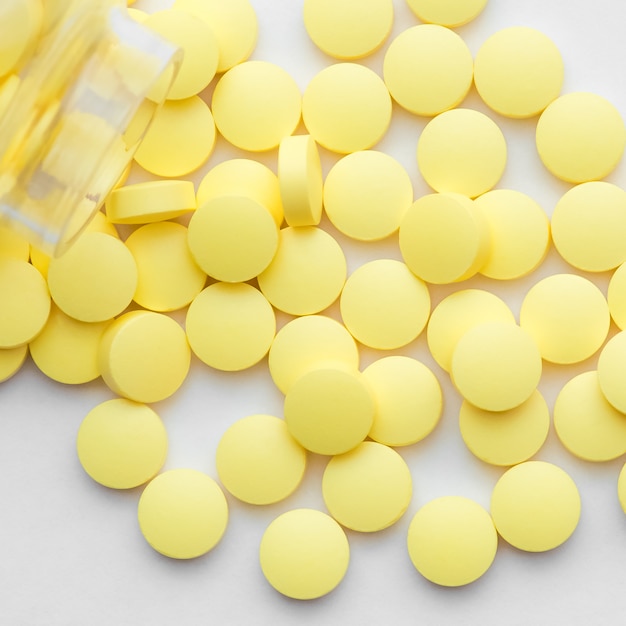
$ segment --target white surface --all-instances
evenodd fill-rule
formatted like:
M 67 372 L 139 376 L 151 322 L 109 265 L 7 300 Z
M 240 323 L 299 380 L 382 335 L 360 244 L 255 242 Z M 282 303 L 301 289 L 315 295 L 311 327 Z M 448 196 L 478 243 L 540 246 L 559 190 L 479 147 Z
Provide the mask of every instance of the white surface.
M 553 431 L 537 458 L 557 463 L 571 474 L 581 491 L 583 509 L 579 528 L 565 545 L 547 554 L 526 554 L 501 543 L 494 565 L 480 581 L 460 589 L 439 588 L 425 581 L 413 568 L 406 553 L 405 536 L 410 519 L 419 506 L 437 496 L 459 493 L 488 506 L 491 488 L 503 470 L 480 463 L 463 447 L 457 424 L 459 401 L 446 376 L 432 361 L 423 336 L 400 353 L 413 355 L 431 366 L 445 389 L 446 408 L 441 424 L 427 440 L 401 451 L 414 476 L 414 499 L 408 512 L 394 527 L 373 535 L 350 533 L 351 564 L 346 578 L 335 592 L 315 602 L 295 602 L 281 596 L 266 583 L 258 564 L 258 544 L 265 527 L 279 513 L 298 506 L 322 507 L 320 479 L 325 460 L 312 457 L 305 483 L 291 499 L 266 509 L 246 506 L 229 497 L 231 523 L 223 540 L 212 553 L 190 562 L 177 562 L 158 555 L 142 540 L 135 517 L 140 489 L 123 494 L 96 485 L 83 473 L 75 455 L 75 436 L 83 415 L 96 404 L 114 395 L 99 381 L 76 389 L 47 381 L 30 362 L 17 376 L 0 387 L 0 623 L 9 626 L 100 626 L 238 624 L 469 624 L 622 624 L 626 607 L 626 518 L 617 501 L 616 480 L 624 458 L 603 465 L 579 461 L 563 450 Z M 565 91 L 590 90 L 609 98 L 626 117 L 626 37 L 626 4 L 617 0 L 492 0 L 477 21 L 458 29 L 474 54 L 483 40 L 498 29 L 514 25 L 534 26 L 552 37 L 562 52 L 566 67 Z M 188 381 L 176 396 L 155 406 L 165 421 L 171 439 L 167 468 L 190 466 L 215 476 L 214 451 L 220 435 L 234 419 L 259 411 L 281 415 L 283 399 L 271 382 L 265 363 L 238 375 L 216 373 L 196 361 Z M 292 73 L 302 89 L 317 71 L 331 62 L 308 39 L 301 20 L 302 0 L 253 0 L 260 22 L 259 42 L 253 58 L 274 61 Z M 529 193 L 550 213 L 557 199 L 569 186 L 552 179 L 534 154 L 534 120 L 512 121 L 493 115 L 504 131 L 509 145 L 509 164 L 500 185 Z M 427 190 L 417 171 L 414 154 L 418 135 L 426 120 L 412 117 L 396 108 L 392 128 L 378 147 L 399 158 L 411 174 L 417 196 Z M 460 285 L 485 287 L 507 299 L 517 316 L 523 295 L 541 276 L 570 270 L 552 250 L 545 264 L 529 278 L 505 284 L 479 278 Z M 576 373 L 595 368 L 596 357 L 582 364 L 563 368 L 546 366 L 540 387 L 551 406 L 560 387 Z M 355 245 L 343 240 L 351 269 L 367 259 L 399 255 L 395 239 L 380 245 Z M 402 0 L 396 0 L 395 34 L 417 22 Z M 207 167 L 241 154 L 220 142 Z M 624 185 L 626 174 L 624 162 L 608 180 Z M 380 72 L 383 50 L 363 62 Z M 434 304 L 454 289 L 444 287 L 431 290 Z M 464 105 L 487 111 L 473 91 Z M 139 0 L 136 7 L 153 9 L 168 2 Z M 276 152 L 259 157 L 275 169 Z M 592 277 L 605 292 L 608 274 Z M 363 367 L 377 357 L 371 351 L 363 351 Z M 338 157 L 325 154 L 325 171 Z

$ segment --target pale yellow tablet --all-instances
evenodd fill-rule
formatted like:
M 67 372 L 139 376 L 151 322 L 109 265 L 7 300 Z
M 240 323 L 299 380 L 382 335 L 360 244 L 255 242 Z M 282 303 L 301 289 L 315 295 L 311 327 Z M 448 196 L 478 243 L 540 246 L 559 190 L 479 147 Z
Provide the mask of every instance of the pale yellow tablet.
M 476 457 L 489 464 L 500 466 L 511 466 L 528 460 L 540 450 L 546 441 L 550 426 L 550 412 L 545 400 L 539 391 L 535 390 L 527 400 L 513 409 L 495 412 L 483 410 L 464 400 L 459 413 L 459 424 L 461 435 L 467 447 Z
M 626 331 L 621 331 L 612 337 L 601 350 L 598 360 L 597 368 L 599 384 L 602 392 L 610 404 L 622 413 L 626 413 L 626 388 L 623 383 L 623 379 L 624 367 L 626 363 Z
M 3 3 L 2 20 L 3 36 L 0 42 L 0 77 L 5 75 L 12 71 L 34 47 L 42 29 L 43 15 L 43 3 L 39 0 L 7 0 Z
M 385 54 L 383 69 L 383 75 L 385 83 L 395 101 L 404 108 L 417 115 L 433 116 L 459 105 L 465 98 L 472 84 L 473 70 L 473 61 L 471 52 L 459 35 L 447 28 L 434 24 L 422 24 L 403 31 L 392 41 Z
M 436 584 L 447 587 L 457 587 L 472 583 L 485 574 L 492 564 L 496 555 L 498 540 L 496 530 L 489 514 L 482 506 L 470 499 L 460 496 L 443 496 L 430 501 L 419 509 L 408 526 L 407 545 L 410 558 L 417 571 L 428 580 Z
M 270 304 L 257 288 L 245 283 L 220 283 L 211 284 L 195 298 L 189 307 L 186 318 L 186 332 L 192 350 L 201 361 L 216 369 L 226 371 L 239 371 L 251 367 L 257 363 L 267 354 L 275 335 L 276 325 L 275 314 Z
M 476 110 L 459 108 L 444 112 L 434 118 L 427 124 L 419 138 L 417 149 L 417 158 L 419 170 L 428 185 L 438 192 L 454 192 L 473 198 L 488 191 L 497 184 L 504 172 L 507 160 L 507 148 L 505 138 L 497 124 L 488 116 Z
M 10 257 L 24 261 L 28 261 L 30 256 L 30 246 L 29 242 L 16 232 L 8 227 L 0 226 L 0 257 Z
M 212 110 L 217 128 L 227 141 L 239 148 L 254 152 L 266 151 L 277 147 L 284 138 L 290 136 L 297 127 L 301 117 L 302 98 L 298 85 L 288 72 L 278 65 L 265 61 L 247 61 L 232 68 L 219 79 L 212 96 Z
M 0 383 L 5 382 L 16 374 L 24 364 L 28 356 L 29 352 L 28 344 L 23 345 L 15 348 L 0 348 Z
M 602 345 L 609 331 L 610 317 L 607 301 L 598 287 L 588 279 L 574 274 L 556 274 L 542 279 L 529 289 L 523 300 L 520 311 L 520 326 L 532 336 L 540 351 L 544 360 L 560 364 L 568 364 L 580 362 L 592 356 Z
M 376 410 L 374 398 L 368 385 L 362 374 L 338 365 L 332 367 L 327 365 L 306 373 L 296 380 L 287 391 L 284 404 L 284 416 L 289 432 L 304 448 L 318 454 L 331 455 L 341 454 L 354 448 L 364 440 L 370 430 Z
M 168 439 L 165 427 L 159 416 L 148 406 L 121 398 L 106 401 L 96 406 L 85 416 L 79 428 L 76 441 L 77 454 L 82 467 L 91 478 L 104 486 L 116 489 L 130 489 L 140 486 L 150 480 L 161 470 L 166 458 L 168 447 Z
M 326 214 L 334 226 L 342 233 L 352 238 L 363 241 L 376 241 L 387 237 L 395 233 L 413 201 L 413 187 L 412 182 L 405 168 L 393 157 L 383 152 L 372 150 L 365 150 L 350 154 L 340 159 L 329 171 L 324 184 L 324 207 Z
M 464 280 L 476 274 L 485 263 L 490 251 L 490 234 L 487 220 L 477 205 L 471 199 L 457 194 L 443 193 L 424 195 L 413 203 L 400 223 L 399 236 L 400 251 L 405 262 L 411 271 L 425 281 L 435 284 L 447 284 Z
M 334 590 L 344 578 L 349 565 L 350 551 L 348 540 L 345 533 L 338 523 L 325 513 L 311 509 L 295 509 L 282 514 L 272 521 L 265 531 L 261 541 L 259 555 L 262 572 L 271 586 L 285 596 L 299 600 L 309 600 L 322 597 Z
M 210 476 L 193 469 L 181 468 L 167 471 L 159 475 L 148 484 L 141 495 L 138 506 L 138 517 L 139 527 L 148 544 L 156 551 L 170 558 L 183 559 L 195 558 L 205 554 L 211 550 L 218 544 L 225 532 L 228 522 L 228 506 L 225 496 L 217 483 Z
M 550 245 L 550 223 L 546 213 L 538 203 L 524 193 L 506 189 L 495 189 L 476 198 L 475 202 L 486 218 L 491 238 L 490 250 L 486 260 L 478 272 L 484 276 L 498 280 L 513 280 L 531 273 L 542 263 L 546 256 Z
M 607 294 L 607 300 L 611 317 L 620 330 L 626 330 L 626 263 L 622 263 L 613 273 L 609 282 Z
M 626 191 L 614 184 L 601 181 L 593 181 L 578 185 L 566 192 L 555 205 L 551 219 L 553 241 L 558 252 L 569 264 L 583 271 L 600 272 L 612 270 L 626 261 Z
M 393 0 L 304 0 L 303 17 L 306 30 L 313 43 L 325 53 L 338 59 L 347 60 L 364 57 L 374 52 L 382 46 L 391 31 L 394 18 Z
M 577 92 L 564 95 L 552 102 L 544 111 L 538 120 L 536 132 L 536 145 L 541 160 L 547 169 L 555 176 L 570 183 L 579 183 L 602 179 L 613 171 L 622 158 L 626 141 L 626 129 L 620 113 L 614 105 L 600 95 L 584 92 Z
M 453 383 L 464 398 L 476 407 L 490 411 L 503 411 L 513 409 L 529 399 L 538 385 L 542 371 L 542 359 L 538 348 L 530 334 L 518 326 L 507 322 L 491 321 L 473 327 L 460 338 L 453 352 L 450 373 Z
M 453 27 L 460 26 L 469 22 L 476 18 L 483 10 L 487 3 L 487 0 L 407 0 L 408 5 L 418 18 L 425 22 L 439 24 L 444 26 Z
M 306 451 L 291 437 L 283 419 L 268 415 L 251 415 L 237 421 L 227 429 L 220 439 L 216 452 L 215 461 L 220 481 L 229 493 L 246 503 L 258 505 L 266 505 L 284 500 L 296 490 L 303 478 L 306 466 Z
M 572 535 L 578 524 L 581 508 L 580 496 L 576 485 L 570 476 L 560 467 L 544 461 L 527 461 L 508 469 L 497 482 L 492 493 L 491 502 L 491 514 L 499 535 L 510 544 L 518 549 L 530 552 L 544 552 L 560 546 Z
M 487 321 L 500 321 L 515 324 L 515 318 L 509 306 L 501 299 L 493 293 L 480 289 L 465 289 L 454 292 L 442 299 L 433 310 L 428 323 L 427 332 L 427 342 L 431 354 L 440 367 L 449 372 L 451 367 L 452 355 L 459 340 L 465 333 L 475 326 Z
M 309 227 L 288 227 L 280 230 L 278 248 L 276 254 L 266 270 L 259 274 L 258 281 L 260 289 L 273 306 L 281 311 L 293 315 L 305 315 L 318 313 L 329 307 L 339 296 L 346 280 L 347 265 L 344 253 L 335 239 L 321 228 Z
M 412 273 L 404 263 L 390 259 L 378 259 L 361 265 L 348 277 L 340 299 L 340 311 L 345 326 L 357 341 L 372 348 L 387 350 L 403 347 L 415 340 L 425 327 L 430 313 L 430 296 L 428 288 L 424 282 Z
M 371 148 L 377 144 L 387 132 L 391 119 L 392 108 L 390 95 L 382 79 L 372 70 L 362 65 L 353 63 L 339 63 L 326 67 L 311 79 L 304 93 L 302 104 L 302 114 L 304 123 L 308 131 L 318 144 L 331 151 L 345 154 Z

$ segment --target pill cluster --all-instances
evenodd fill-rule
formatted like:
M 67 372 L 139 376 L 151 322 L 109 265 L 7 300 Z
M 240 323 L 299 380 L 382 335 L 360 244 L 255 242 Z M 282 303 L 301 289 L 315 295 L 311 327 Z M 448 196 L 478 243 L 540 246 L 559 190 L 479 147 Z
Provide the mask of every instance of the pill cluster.
M 618 110 L 602 97 L 584 92 L 561 95 L 564 66 L 559 51 L 545 35 L 528 27 L 507 28 L 486 39 L 474 59 L 454 28 L 479 16 L 487 1 L 406 0 L 422 23 L 408 28 L 387 45 L 382 78 L 357 61 L 386 44 L 393 21 L 392 0 L 304 0 L 303 20 L 311 40 L 334 61 L 312 79 L 303 94 L 285 69 L 268 62 L 251 59 L 258 26 L 249 1 L 176 0 L 172 8 L 148 15 L 131 8 L 133 16 L 184 48 L 186 60 L 135 159 L 155 180 L 117 186 L 87 230 L 63 256 L 51 259 L 8 231 L 0 231 L 0 381 L 9 380 L 29 356 L 44 375 L 73 386 L 101 378 L 117 397 L 90 410 L 77 433 L 77 455 L 88 476 L 113 490 L 145 486 L 137 504 L 140 531 L 155 551 L 175 559 L 191 559 L 209 552 L 221 539 L 229 522 L 226 494 L 258 507 L 287 499 L 301 485 L 310 453 L 329 456 L 320 485 L 327 512 L 303 508 L 281 514 L 266 529 L 259 548 L 260 567 L 271 586 L 288 597 L 313 600 L 333 590 L 347 573 L 350 557 L 349 532 L 373 533 L 390 527 L 407 512 L 412 498 L 411 472 L 397 448 L 419 443 L 437 427 L 445 406 L 436 372 L 413 357 L 388 353 L 361 369 L 359 345 L 378 352 L 400 350 L 424 334 L 432 357 L 463 399 L 458 419 L 462 440 L 479 460 L 504 468 L 492 494 L 490 511 L 466 497 L 442 496 L 419 507 L 408 528 L 407 555 L 424 578 L 443 586 L 465 585 L 485 574 L 496 556 L 498 536 L 522 551 L 543 552 L 563 544 L 575 530 L 582 507 L 577 487 L 563 468 L 533 458 L 547 439 L 552 416 L 538 388 L 544 364 L 578 364 L 599 353 L 597 369 L 570 379 L 557 396 L 553 418 L 557 437 L 572 454 L 589 461 L 610 461 L 626 453 L 626 393 L 620 379 L 626 353 L 626 191 L 601 180 L 617 167 L 626 143 L 626 130 Z M 162 471 L 168 450 L 167 430 L 151 405 L 177 393 L 189 372 L 193 356 L 210 368 L 235 374 L 266 360 L 273 382 L 284 396 L 284 416 L 246 415 L 229 427 L 218 444 L 215 463 L 219 483 L 203 472 L 185 468 Z M 554 176 L 573 185 L 556 204 L 551 221 L 536 201 L 516 190 L 496 189 L 507 161 L 507 143 L 493 118 L 460 106 L 473 84 L 489 109 L 508 118 L 537 118 L 536 142 L 539 158 Z M 393 157 L 374 149 L 390 124 L 393 104 L 430 119 L 417 141 L 416 164 L 432 192 L 416 199 L 408 172 Z M 528 276 L 540 266 L 552 244 L 573 270 L 541 279 L 525 294 L 518 321 L 505 302 L 486 290 L 464 287 L 462 282 L 478 274 L 501 282 Z M 367 262 L 349 274 L 338 240 L 321 227 L 323 214 L 338 232 L 365 245 L 397 235 L 401 261 L 384 257 Z M 237 149 L 253 153 L 275 151 L 277 174 L 251 157 L 226 160 L 212 167 L 197 187 L 183 178 L 207 163 L 219 134 Z M 582 272 L 613 272 L 607 298 Z M 429 285 L 458 285 L 458 289 L 432 307 Z M 324 179 L 319 155 L 322 150 L 336 160 Z M 626 470 L 618 480 L 618 498 L 626 511 Z M 342 323 L 326 313 L 337 302 Z M 277 310 L 290 320 L 277 330 Z M 213 84 L 210 106 L 201 91 Z M 607 341 L 612 320 L 620 331 Z M 169 314 L 184 311 L 184 325 Z M 307 134 L 295 134 L 302 120 Z

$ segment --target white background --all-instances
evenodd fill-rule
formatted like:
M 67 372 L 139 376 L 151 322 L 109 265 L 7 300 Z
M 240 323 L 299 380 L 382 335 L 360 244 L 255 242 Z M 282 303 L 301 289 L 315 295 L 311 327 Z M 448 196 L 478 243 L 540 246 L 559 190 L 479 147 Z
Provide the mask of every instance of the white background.
M 244 505 L 229 496 L 231 520 L 222 542 L 209 554 L 189 562 L 170 560 L 154 552 L 141 537 L 135 516 L 140 489 L 121 493 L 98 486 L 82 471 L 75 454 L 75 434 L 86 412 L 114 395 L 100 382 L 72 388 L 49 381 L 29 361 L 15 377 L 0 386 L 0 624 L 11 626 L 97 626 L 235 624 L 471 624 L 623 624 L 626 607 L 626 518 L 617 500 L 616 483 L 624 458 L 603 465 L 579 461 L 562 448 L 553 431 L 536 458 L 551 461 L 566 469 L 578 484 L 582 499 L 582 519 L 572 538 L 560 548 L 544 554 L 524 554 L 501 541 L 493 567 L 477 582 L 459 589 L 440 588 L 424 580 L 411 565 L 405 546 L 406 529 L 416 509 L 433 498 L 450 494 L 467 495 L 488 508 L 491 490 L 503 470 L 480 463 L 465 449 L 457 428 L 459 401 L 446 376 L 428 354 L 424 336 L 398 353 L 415 356 L 433 368 L 445 392 L 445 412 L 437 430 L 422 443 L 400 450 L 414 474 L 414 496 L 409 511 L 395 526 L 373 535 L 350 533 L 351 563 L 345 579 L 334 592 L 315 602 L 298 602 L 280 596 L 263 578 L 258 562 L 258 543 L 267 524 L 281 512 L 301 506 L 322 508 L 320 478 L 326 460 L 312 456 L 306 479 L 297 493 L 286 501 L 263 509 Z M 587 90 L 607 97 L 626 117 L 626 3 L 615 0 L 491 0 L 481 17 L 457 30 L 474 54 L 489 35 L 506 26 L 525 25 L 540 29 L 556 42 L 566 62 L 564 92 Z M 245 373 L 224 375 L 194 360 L 191 375 L 178 394 L 154 407 L 164 419 L 171 441 L 166 468 L 193 467 L 216 477 L 214 453 L 219 436 L 236 419 L 254 413 L 282 414 L 282 398 L 270 379 L 265 361 Z M 314 48 L 302 26 L 302 0 L 253 0 L 261 29 L 253 58 L 275 62 L 291 72 L 302 90 L 315 73 L 333 61 Z M 512 121 L 491 114 L 505 132 L 509 150 L 509 165 L 499 186 L 529 193 L 550 214 L 556 201 L 570 186 L 553 179 L 539 163 L 534 146 L 534 120 Z M 394 120 L 388 134 L 378 147 L 402 161 L 414 181 L 416 197 L 428 191 L 416 168 L 415 147 L 426 119 L 414 118 L 394 106 Z M 552 249 L 544 265 L 528 278 L 508 283 L 474 279 L 461 285 L 488 288 L 507 300 L 517 316 L 524 293 L 542 276 L 570 270 Z M 561 386 L 575 374 L 595 368 L 596 357 L 578 365 L 558 368 L 546 365 L 540 387 L 551 407 Z M 350 271 L 368 258 L 399 257 L 396 238 L 376 245 L 355 245 L 336 235 L 346 250 Z M 392 36 L 418 22 L 402 0 L 394 0 L 396 18 Z M 220 140 L 208 164 L 193 177 L 196 183 L 209 167 L 234 156 L 245 156 Z M 167 0 L 138 0 L 136 7 L 151 10 L 168 5 Z M 460 286 L 432 288 L 433 305 Z M 363 62 L 380 73 L 385 49 Z M 473 91 L 463 105 L 487 111 Z M 626 172 L 624 163 L 608 179 L 624 185 Z M 606 294 L 609 275 L 590 276 Z M 276 170 L 276 152 L 257 157 Z M 382 355 L 363 350 L 363 367 Z M 323 153 L 326 173 L 338 156 Z M 146 175 L 135 171 L 133 180 L 143 180 Z M 338 318 L 336 306 L 326 313 Z

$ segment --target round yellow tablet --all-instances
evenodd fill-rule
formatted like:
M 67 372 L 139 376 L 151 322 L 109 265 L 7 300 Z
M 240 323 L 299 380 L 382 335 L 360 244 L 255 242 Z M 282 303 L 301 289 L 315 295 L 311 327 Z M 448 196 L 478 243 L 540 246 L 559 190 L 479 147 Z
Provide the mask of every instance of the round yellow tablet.
M 612 337 L 602 349 L 599 355 L 597 369 L 599 383 L 602 392 L 610 404 L 622 413 L 626 413 L 626 388 L 623 384 L 624 365 L 626 364 L 626 331 L 621 331 Z
M 78 431 L 76 445 L 79 460 L 83 468 L 92 479 L 105 486 L 116 489 L 130 489 L 143 484 L 152 479 L 160 470 L 165 462 L 168 446 L 167 432 L 159 416 L 150 407 L 121 398 L 107 401 L 98 405 L 89 412 L 83 420 Z
M 618 479 L 617 489 L 618 493 L 618 498 L 622 509 L 626 514 L 626 463 L 620 471 Z
M 100 341 L 109 321 L 95 322 L 81 322 L 70 317 L 64 313 L 57 307 L 53 306 L 45 326 L 41 332 L 29 345 L 31 357 L 40 371 L 53 380 L 66 384 L 82 384 L 94 380 L 100 376 L 97 359 Z
M 188 305 L 202 290 L 206 281 L 206 275 L 194 261 L 187 244 L 188 233 L 186 227 L 180 224 L 171 222 L 160 222 L 142 226 L 129 235 L 125 242 L 133 257 L 137 266 L 138 276 L 137 286 L 133 300 L 145 309 L 162 312 L 178 310 Z
M 306 451 L 291 437 L 283 420 L 269 415 L 252 415 L 239 420 L 229 427 L 219 441 L 216 453 L 216 465 L 220 481 L 228 492 L 240 500 L 254 505 L 265 505 L 281 501 L 293 493 L 299 485 L 304 475 L 306 464 Z
M 623 119 L 614 105 L 603 97 L 596 94 L 584 92 L 574 92 L 559 97 L 546 108 L 538 120 L 536 131 L 536 145 L 541 160 L 547 169 L 558 178 L 573 183 L 580 183 L 601 179 L 613 171 L 621 159 L 626 141 L 626 130 Z
M 406 345 L 415 340 L 425 327 L 430 313 L 430 296 L 428 288 L 422 280 L 414 275 L 404 263 L 390 259 L 378 259 L 361 265 L 348 277 L 340 299 L 340 311 L 345 326 L 356 340 L 370 347 L 385 350 L 395 349 Z
M 184 10 L 201 18 L 212 28 L 219 47 L 219 55 L 217 71 L 221 73 L 248 59 L 255 47 L 258 34 L 258 25 L 255 11 L 249 0 L 229 0 L 225 2 L 221 0 L 175 0 L 173 7 L 179 9 Z
M 30 256 L 30 243 L 12 229 L 0 226 L 0 257 L 10 257 L 24 261 L 28 261 Z
M 427 332 L 427 342 L 431 354 L 440 367 L 446 371 L 450 371 L 453 353 L 460 338 L 473 327 L 488 321 L 500 321 L 515 324 L 515 317 L 506 303 L 493 293 L 478 289 L 465 289 L 453 293 L 441 300 L 433 310 L 428 323 Z
M 611 317 L 620 330 L 626 330 L 626 263 L 622 263 L 613 273 L 608 284 L 607 299 Z
M 579 492 L 573 480 L 564 470 L 553 464 L 541 461 L 527 461 L 508 469 L 497 482 L 492 493 L 491 504 L 491 514 L 497 530 L 503 539 L 518 549 L 530 552 L 541 552 L 553 549 L 561 545 L 572 535 L 579 521 L 581 506 Z
M 21 346 L 13 348 L 0 349 L 0 383 L 1 383 L 6 381 L 17 373 L 25 362 L 29 353 L 28 343 Z
M 345 527 L 362 532 L 375 532 L 388 527 L 397 522 L 407 510 L 412 496 L 412 482 L 410 470 L 402 457 L 391 448 L 377 442 L 365 441 L 349 452 L 333 457 L 325 468 L 322 481 L 322 492 L 325 504 L 333 518 Z
M 474 582 L 489 569 L 495 558 L 498 540 L 496 530 L 489 514 L 482 506 L 470 499 L 459 496 L 444 496 L 430 501 L 419 509 L 413 518 L 408 529 L 407 542 L 409 555 L 413 564 L 420 574 L 433 583 L 448 587 L 458 587 Z
M 215 125 L 211 111 L 206 103 L 196 95 L 183 100 L 165 102 L 155 115 L 152 123 L 134 156 L 136 162 L 147 171 L 158 176 L 175 177 L 187 175 L 202 166 L 213 152 L 216 135 Z
M 102 377 L 107 385 L 117 394 L 138 402 L 152 403 L 168 398 L 176 392 L 185 380 L 189 369 L 191 352 L 184 331 L 176 321 L 161 313 L 137 310 L 123 314 L 108 326 L 102 337 L 98 354 L 98 364 Z
M 329 171 L 324 186 L 324 206 L 327 216 L 335 227 L 344 234 L 357 240 L 368 241 L 380 240 L 391 235 L 398 229 L 403 218 L 413 201 L 413 188 L 411 180 L 406 170 L 397 160 L 383 152 L 368 150 L 353 153 L 341 158 Z
M 460 338 L 453 352 L 450 373 L 454 384 L 464 398 L 478 408 L 490 411 L 504 411 L 517 407 L 530 398 L 539 383 L 542 371 L 542 362 L 540 353 L 531 335 L 517 325 L 499 321 L 491 321 L 473 327 Z
M 218 130 L 228 142 L 241 149 L 256 152 L 266 151 L 278 147 L 282 139 L 291 135 L 300 122 L 302 101 L 300 90 L 294 79 L 280 66 L 264 61 L 247 61 L 232 68 L 220 78 L 215 88 L 212 99 L 212 110 Z
M 621 187 L 607 182 L 593 181 L 575 186 L 563 195 L 554 208 L 551 219 L 553 241 L 558 252 L 570 265 L 585 271 L 599 272 L 611 270 L 626 261 L 626 192 Z
M 261 540 L 259 557 L 263 574 L 271 586 L 285 596 L 299 600 L 307 600 L 319 598 L 329 593 L 336 588 L 345 576 L 349 563 L 350 553 L 348 540 L 343 530 L 336 521 L 326 514 L 312 509 L 295 509 L 282 514 L 275 519 L 266 529 Z
M 439 24 L 444 26 L 453 27 L 460 26 L 469 22 L 476 18 L 482 11 L 487 4 L 487 0 L 407 0 L 408 5 L 417 17 L 425 22 Z
M 459 105 L 465 98 L 472 84 L 473 70 L 473 61 L 471 52 L 459 35 L 445 27 L 434 24 L 422 24 L 408 29 L 399 34 L 391 43 L 385 55 L 383 70 L 384 80 L 394 100 L 404 108 L 417 115 L 433 116 Z
M 330 56 L 345 60 L 361 58 L 370 54 L 380 48 L 390 33 L 393 23 L 394 13 L 392 0 L 305 0 L 303 10 L 304 24 L 308 34 L 317 47 Z
M 520 326 L 532 336 L 540 351 L 543 359 L 554 363 L 567 364 L 580 362 L 590 357 L 601 347 L 609 332 L 610 316 L 607 301 L 602 293 L 596 285 L 584 277 L 572 274 L 557 274 L 545 278 L 536 283 L 525 295 L 520 310 Z
M 226 499 L 218 484 L 208 475 L 193 469 L 181 468 L 167 471 L 155 477 L 146 487 L 140 497 L 138 507 L 138 520 L 140 529 L 148 544 L 156 551 L 168 557 L 179 559 L 190 559 L 206 554 L 218 544 L 225 532 L 228 521 L 228 507 Z
M 0 349 L 15 348 L 32 341 L 43 329 L 49 315 L 51 304 L 49 292 L 44 279 L 35 267 L 25 261 L 9 257 L 0 257 Z
M 320 223 L 322 212 L 323 188 L 323 180 L 321 164 L 319 153 L 316 143 L 309 135 L 293 135 L 283 139 L 280 144 L 278 156 L 278 175 L 285 220 L 289 226 L 315 226 Z
M 305 315 L 317 313 L 329 307 L 339 296 L 346 280 L 347 268 L 346 260 L 342 249 L 333 237 L 320 228 L 310 226 L 306 227 L 286 227 L 279 232 L 279 243 L 276 255 L 265 271 L 258 275 L 258 285 L 271 304 L 279 310 L 292 315 Z
M 26 52 L 34 45 L 41 31 L 43 18 L 43 3 L 39 0 L 4 0 L 2 16 L 3 35 L 0 45 L 0 77 L 5 75 L 12 71 L 24 57 Z
M 483 410 L 464 400 L 459 413 L 459 426 L 462 437 L 467 447 L 476 457 L 489 464 L 501 466 L 510 466 L 526 461 L 539 451 L 545 442 L 550 428 L 550 413 L 544 397 L 536 389 L 527 400 L 513 409 L 495 412 Z
M 257 363 L 267 354 L 275 334 L 276 326 L 275 314 L 270 304 L 256 288 L 245 283 L 214 283 L 201 292 L 192 302 L 186 315 L 186 331 L 191 348 L 198 358 L 210 366 L 222 371 L 238 371 L 251 367 Z
M 391 119 L 392 108 L 390 95 L 382 79 L 372 70 L 362 65 L 351 63 L 338 63 L 325 68 L 312 78 L 304 93 L 302 104 L 303 121 L 308 131 L 318 144 L 331 151 L 345 154 L 371 148 L 380 141 L 388 129 Z
M 272 216 L 266 208 L 250 197 L 238 195 L 213 197 L 196 210 L 190 221 L 188 229 L 188 245 L 195 262 L 210 276 L 220 281 L 239 282 L 250 280 L 266 269 L 276 254 L 279 241 L 278 229 Z
M 486 260 L 478 272 L 489 278 L 500 280 L 512 280 L 527 275 L 536 269 L 543 261 L 548 251 L 550 243 L 550 222 L 543 208 L 528 196 L 520 192 L 506 189 L 496 189 L 488 192 L 476 198 L 475 202 L 486 219 L 491 237 L 490 249 Z
M 536 29 L 520 26 L 515 26 L 500 30 L 486 40 L 477 52 L 474 67 L 474 78 L 477 90 L 485 103 L 499 114 L 514 118 L 526 118 L 540 114 L 549 104 L 559 96 L 564 78 L 564 69 L 562 57 L 557 47 L 549 37 Z
M 425 127 L 418 141 L 417 152 L 418 167 L 424 179 L 435 191 L 457 193 L 472 198 L 489 191 L 500 179 L 505 169 L 507 158 L 507 149 L 506 142 L 501 130 L 493 120 L 479 111 L 459 108 L 444 112 L 432 119 Z
M 284 405 L 285 422 L 291 435 L 306 449 L 319 454 L 332 455 L 341 454 L 354 448 L 364 440 L 370 430 L 376 409 L 372 393 L 361 373 L 338 366 L 322 366 L 306 373 L 293 383 L 286 393 Z
M 401 446 L 410 445 L 422 440 L 431 433 L 438 423 L 442 415 L 443 401 L 441 386 L 432 371 L 420 361 L 406 356 L 388 356 L 373 362 L 363 371 L 363 375 L 368 383 L 375 399 L 377 408 L 369 435 L 374 441 L 390 446 Z
M 229 195 L 248 196 L 262 205 L 270 212 L 279 228 L 282 224 L 284 216 L 279 183 L 276 174 L 266 166 L 257 161 L 249 159 L 231 159 L 221 163 L 210 169 L 202 179 L 198 187 L 196 195 L 198 208 L 209 200 L 220 196 Z
M 411 271 L 425 281 L 436 284 L 446 284 L 464 280 L 476 274 L 483 266 L 490 251 L 490 235 L 487 221 L 478 206 L 471 200 L 458 194 L 425 194 L 411 205 L 400 224 L 399 235 L 399 244 L 403 259 Z

